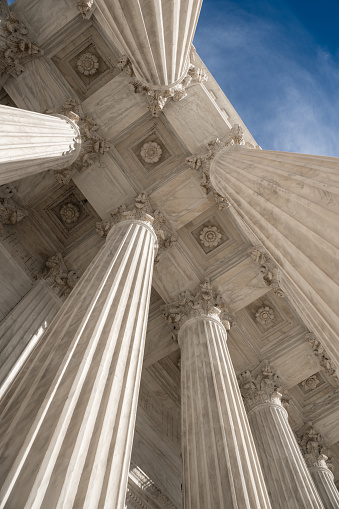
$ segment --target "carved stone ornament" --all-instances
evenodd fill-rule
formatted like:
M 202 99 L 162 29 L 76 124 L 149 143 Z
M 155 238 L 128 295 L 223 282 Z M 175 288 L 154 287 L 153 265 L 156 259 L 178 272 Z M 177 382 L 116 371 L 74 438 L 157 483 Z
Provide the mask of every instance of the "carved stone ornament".
M 90 19 L 91 16 L 93 12 L 94 6 L 94 0 L 78 0 L 77 3 L 77 7 L 79 11 L 82 15 L 83 19 Z
M 329 456 L 330 454 L 328 449 L 325 445 L 322 436 L 316 432 L 311 422 L 307 422 L 296 434 L 298 444 L 303 454 L 306 463 L 308 467 L 318 467 L 332 470 L 332 464 Z
M 250 248 L 248 252 L 252 258 L 255 262 L 260 264 L 260 272 L 262 275 L 264 283 L 268 286 L 272 287 L 275 294 L 279 297 L 284 297 L 285 295 L 280 285 L 280 272 L 273 261 L 261 246 L 257 247 Z
M 320 384 L 320 380 L 318 378 L 316 374 L 314 374 L 301 382 L 301 383 L 305 390 L 309 391 L 313 390 Z
M 0 70 L 1 84 L 3 84 L 9 76 L 17 77 L 25 70 L 23 65 L 34 58 L 42 56 L 43 53 L 34 42 L 31 42 L 27 35 L 28 31 L 24 25 L 17 19 L 14 13 L 10 12 L 7 6 L 1 6 L 0 31 Z
M 27 211 L 21 208 L 12 198 L 13 194 L 10 188 L 3 185 L 0 189 L 0 233 L 3 229 L 3 225 L 13 225 L 20 222 L 27 215 Z
M 151 225 L 158 239 L 158 247 L 155 259 L 156 264 L 159 260 L 164 251 L 173 246 L 177 241 L 177 237 L 166 225 L 166 220 L 159 210 L 153 210 L 145 192 L 141 192 L 134 200 L 133 204 L 128 207 L 124 204 L 111 212 L 111 220 L 105 221 L 101 221 L 96 224 L 96 231 L 100 236 L 105 237 L 113 226 L 124 220 L 138 220 L 143 221 Z
M 81 54 L 77 62 L 77 67 L 80 73 L 81 73 L 87 76 L 90 75 L 94 75 L 97 71 L 99 67 L 99 62 L 97 57 L 91 53 L 88 52 Z
M 227 311 L 225 303 L 222 297 L 213 287 L 209 278 L 205 278 L 196 288 L 193 292 L 187 290 L 180 293 L 178 301 L 161 307 L 164 319 L 177 331 L 181 328 L 186 321 L 192 318 L 202 316 L 207 316 L 213 318 L 222 322 L 228 331 L 230 329 L 230 325 L 226 318 Z
M 65 169 L 53 171 L 57 181 L 62 184 L 68 184 L 72 178 L 77 172 L 81 173 L 85 172 L 88 168 L 100 163 L 101 157 L 104 153 L 110 149 L 110 145 L 97 132 L 98 127 L 92 118 L 84 115 L 81 115 L 79 103 L 76 99 L 72 99 L 63 105 L 61 113 L 65 116 L 69 118 L 79 126 L 81 137 L 81 151 L 76 161 L 71 165 Z M 56 113 L 53 109 L 46 112 L 51 114 Z
M 69 224 L 77 222 L 79 218 L 80 214 L 80 212 L 79 207 L 72 203 L 67 203 L 62 206 L 60 210 L 60 213 L 62 221 Z
M 146 142 L 142 147 L 140 151 L 140 155 L 145 162 L 148 163 L 154 163 L 158 162 L 161 157 L 162 153 L 162 150 L 160 146 L 155 142 Z
M 229 203 L 227 199 L 215 191 L 210 180 L 210 169 L 212 160 L 214 159 L 217 153 L 225 147 L 236 145 L 245 145 L 244 136 L 244 129 L 236 123 L 231 129 L 227 137 L 222 141 L 217 138 L 210 141 L 207 145 L 207 151 L 197 155 L 193 155 L 187 158 L 186 157 L 186 162 L 190 168 L 198 172 L 201 178 L 200 185 L 205 194 L 209 194 L 212 193 L 219 210 L 222 210 L 229 207 Z
M 206 247 L 216 247 L 221 241 L 221 234 L 217 227 L 215 226 L 206 226 L 201 230 L 200 235 L 200 240 L 202 244 Z
M 53 290 L 60 298 L 65 299 L 70 293 L 76 284 L 79 279 L 75 271 L 69 271 L 60 252 L 56 254 L 48 259 L 45 264 L 45 268 L 42 273 L 37 274 L 35 278 L 45 280 L 49 284 Z
M 121 71 L 126 72 L 133 80 L 130 84 L 134 93 L 144 93 L 146 96 L 149 104 L 148 108 L 153 117 L 158 117 L 168 100 L 171 99 L 176 102 L 180 101 L 187 96 L 186 88 L 191 85 L 207 81 L 208 77 L 206 70 L 196 68 L 193 63 L 194 59 L 195 61 L 193 48 L 190 54 L 190 65 L 187 74 L 179 84 L 167 89 L 151 89 L 150 87 L 138 80 L 135 73 L 131 62 L 127 55 L 123 55 L 120 59 L 118 65 Z
M 305 335 L 305 339 L 309 342 L 312 348 L 313 352 L 319 360 L 320 365 L 325 372 L 332 377 L 339 384 L 339 378 L 336 371 L 335 367 L 332 361 L 324 348 L 313 333 L 309 333 Z
M 258 405 L 266 403 L 275 404 L 287 409 L 289 402 L 288 392 L 282 387 L 278 375 L 273 372 L 268 362 L 265 361 L 264 365 L 251 372 L 247 370 L 241 373 L 238 378 L 239 387 L 246 407 L 249 412 Z
M 142 495 L 146 495 L 146 500 L 152 499 L 152 507 L 161 507 L 161 509 L 176 509 L 166 494 L 162 492 L 149 476 L 142 471 L 135 463 L 131 462 L 129 476 L 129 481 L 127 490 L 126 499 L 132 506 L 141 509 L 144 507 L 148 509 L 151 507 L 148 502 L 147 503 Z
M 256 321 L 261 324 L 266 324 L 274 320 L 274 311 L 268 306 L 261 306 L 257 311 L 255 315 Z

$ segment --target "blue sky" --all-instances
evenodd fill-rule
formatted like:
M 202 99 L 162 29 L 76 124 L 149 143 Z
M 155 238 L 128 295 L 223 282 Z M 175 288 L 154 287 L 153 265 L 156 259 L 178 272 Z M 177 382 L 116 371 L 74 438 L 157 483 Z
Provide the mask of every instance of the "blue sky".
M 339 156 L 339 0 L 325 0 L 321 2 L 298 0 L 204 0 L 194 42 L 199 54 L 259 144 L 265 149 Z

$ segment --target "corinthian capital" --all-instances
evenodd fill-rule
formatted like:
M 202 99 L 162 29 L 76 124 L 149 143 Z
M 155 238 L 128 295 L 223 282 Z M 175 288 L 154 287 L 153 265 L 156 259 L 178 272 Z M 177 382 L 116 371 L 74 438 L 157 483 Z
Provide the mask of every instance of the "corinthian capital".
M 167 227 L 165 218 L 159 210 L 154 211 L 145 192 L 141 192 L 134 200 L 132 204 L 128 207 L 124 204 L 112 211 L 110 220 L 102 221 L 97 223 L 96 228 L 97 233 L 105 238 L 113 226 L 124 220 L 136 220 L 145 222 L 151 225 L 157 237 L 158 243 L 157 248 L 157 254 L 154 262 L 157 263 L 163 252 L 174 245 L 177 240 L 176 234 Z
M 181 292 L 177 301 L 168 305 L 162 306 L 163 317 L 172 326 L 175 331 L 179 330 L 187 320 L 197 317 L 204 316 L 218 320 L 223 323 L 227 330 L 231 327 L 226 319 L 227 312 L 225 303 L 222 297 L 213 287 L 209 278 L 205 278 L 192 292 L 188 290 Z
M 190 168 L 198 172 L 201 178 L 200 185 L 206 195 L 212 193 L 212 194 L 217 205 L 221 211 L 229 206 L 228 200 L 215 191 L 210 180 L 210 171 L 211 163 L 219 151 L 228 146 L 239 146 L 245 144 L 244 137 L 244 131 L 241 125 L 235 124 L 231 129 L 227 137 L 222 141 L 217 138 L 210 141 L 207 145 L 207 150 L 197 155 L 193 155 L 187 158 L 186 157 L 186 162 Z
M 39 57 L 43 55 L 43 51 L 39 49 L 37 45 L 29 39 L 27 35 L 28 31 L 24 25 L 17 19 L 13 12 L 9 11 L 7 4 L 2 0 L 0 6 L 0 73 L 1 83 L 3 84 L 9 76 L 17 77 L 25 70 L 23 65 L 34 58 Z
M 332 465 L 329 459 L 329 449 L 325 446 L 323 438 L 314 428 L 312 422 L 307 422 L 297 433 L 297 440 L 301 450 L 304 456 L 305 461 L 308 467 L 316 467 L 325 468 L 331 471 Z
M 238 378 L 239 387 L 246 407 L 248 411 L 254 409 L 258 404 L 268 403 L 280 405 L 286 409 L 288 406 L 289 399 L 286 390 L 282 386 L 278 375 L 273 372 L 268 362 L 266 360 L 265 363 L 251 372 L 247 370 L 241 373 Z

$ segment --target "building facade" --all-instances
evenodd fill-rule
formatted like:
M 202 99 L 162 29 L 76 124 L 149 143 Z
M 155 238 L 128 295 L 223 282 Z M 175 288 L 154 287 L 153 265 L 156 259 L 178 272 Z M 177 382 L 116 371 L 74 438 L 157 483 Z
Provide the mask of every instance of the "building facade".
M 5 0 L 0 1 L 0 270 L 1 278 L 0 331 L 0 507 L 8 509 L 34 508 L 253 509 L 330 509 L 339 508 L 339 418 L 338 219 L 339 159 L 261 150 L 192 45 L 202 1 L 118 0 L 18 0 L 9 8 Z

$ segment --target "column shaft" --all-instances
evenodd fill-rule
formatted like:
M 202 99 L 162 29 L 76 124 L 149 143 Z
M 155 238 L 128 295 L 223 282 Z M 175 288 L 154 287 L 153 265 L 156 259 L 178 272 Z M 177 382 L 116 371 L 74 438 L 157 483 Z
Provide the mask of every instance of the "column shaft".
M 122 509 L 124 505 L 143 357 L 156 239 L 154 231 L 148 221 L 125 220 L 112 228 L 102 249 L 82 277 L 0 403 L 0 449 L 2 458 L 0 508 L 107 508 Z
M 61 115 L 48 115 L 24 110 L 8 106 L 0 105 L 0 185 L 50 169 L 61 169 L 66 168 L 74 162 L 80 153 L 81 143 L 80 132 L 76 124 L 68 118 Z
M 272 507 L 277 509 L 322 509 L 323 505 L 312 481 L 311 477 L 289 423 L 286 410 L 280 404 L 262 403 L 257 406 L 248 413 L 249 420 L 264 476 L 271 501 Z
M 339 158 L 325 157 L 261 150 L 254 150 L 238 146 L 225 148 L 218 153 L 212 163 L 210 173 L 211 181 L 217 192 L 228 198 L 235 210 L 283 271 L 288 287 L 282 282 L 291 300 L 307 322 L 311 330 L 318 335 L 321 342 L 337 366 L 339 365 L 339 327 L 337 294 L 338 296 L 339 250 L 338 238 L 336 234 L 339 216 Z
M 202 316 L 186 321 L 179 333 L 179 340 L 181 349 L 182 391 L 182 439 L 183 461 L 183 496 L 185 509 L 204 509 L 209 508 L 218 509 L 233 508 L 250 509 L 271 507 L 253 441 L 234 371 L 226 343 L 226 330 L 219 320 Z
M 62 304 L 61 300 L 57 297 L 49 286 L 44 281 L 37 281 L 33 287 L 15 307 L 0 324 L 0 400 L 12 381 L 15 377 L 42 335 L 60 308 Z
M 309 468 L 313 480 L 322 501 L 325 509 L 338 509 L 339 505 L 339 492 L 335 485 L 334 480 L 334 475 L 328 468 L 314 467 Z

